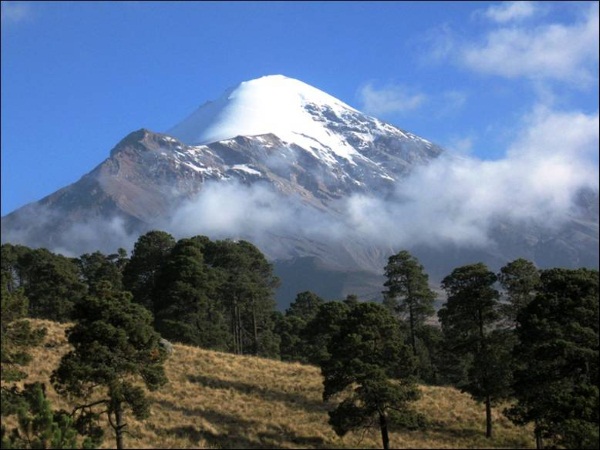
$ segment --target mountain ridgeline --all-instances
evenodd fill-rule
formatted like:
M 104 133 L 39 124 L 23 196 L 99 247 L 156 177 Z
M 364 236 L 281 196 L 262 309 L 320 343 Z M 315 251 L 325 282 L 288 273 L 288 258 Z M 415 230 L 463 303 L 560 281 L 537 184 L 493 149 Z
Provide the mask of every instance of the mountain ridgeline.
M 598 267 L 598 192 L 581 190 L 574 200 L 574 207 L 558 227 L 545 227 L 539 223 L 515 223 L 500 217 L 488 228 L 489 245 L 464 245 L 451 240 L 432 243 L 399 238 L 403 230 L 391 220 L 383 232 L 364 226 L 363 216 L 375 222 L 391 199 L 402 202 L 403 184 L 411 175 L 436 161 L 453 159 L 443 149 L 427 140 L 362 113 L 326 93 L 297 80 L 278 75 L 247 81 L 225 92 L 221 98 L 205 104 L 165 134 L 143 129 L 130 133 L 111 150 L 108 158 L 77 182 L 2 217 L 2 242 L 45 248 L 72 255 L 99 250 L 113 253 L 119 246 L 130 249 L 140 235 L 156 228 L 182 238 L 201 234 L 217 239 L 245 239 L 256 244 L 274 265 L 276 274 L 283 280 L 277 295 L 280 306 L 285 308 L 299 291 L 312 290 L 327 298 L 340 298 L 353 292 L 367 298 L 379 298 L 385 260 L 402 245 L 420 258 L 435 284 L 455 266 L 481 260 L 495 269 L 519 256 L 531 260 L 539 267 Z M 418 217 L 421 205 L 416 204 L 406 210 Z M 441 224 L 429 223 L 433 229 Z

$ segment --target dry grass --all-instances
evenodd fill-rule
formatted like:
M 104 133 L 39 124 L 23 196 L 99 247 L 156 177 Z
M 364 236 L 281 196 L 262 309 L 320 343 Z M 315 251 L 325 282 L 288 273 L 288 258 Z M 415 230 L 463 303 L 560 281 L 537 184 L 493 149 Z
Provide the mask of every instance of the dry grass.
M 183 345 L 175 345 L 173 354 L 165 365 L 170 384 L 159 391 L 148 394 L 153 403 L 151 417 L 145 423 L 129 419 L 125 445 L 130 448 L 381 448 L 378 430 L 366 433 L 351 433 L 342 438 L 337 437 L 327 423 L 327 409 L 332 406 L 321 402 L 322 380 L 318 368 L 312 366 L 216 352 Z M 494 424 L 496 437 L 490 440 L 484 437 L 484 408 L 453 388 L 423 386 L 423 398 L 417 403 L 417 408 L 429 418 L 430 424 L 427 430 L 410 432 L 391 432 L 390 443 L 395 448 L 532 448 L 534 444 L 529 430 L 514 427 L 497 411 Z M 48 335 L 43 346 L 33 351 L 34 360 L 28 368 L 29 377 L 26 381 L 41 381 L 49 384 L 49 374 L 58 364 L 60 357 L 69 349 L 63 334 L 67 326 L 47 321 L 34 321 L 48 328 Z M 49 386 L 47 390 L 54 408 L 70 409 L 71 405 L 56 395 Z M 113 433 L 108 428 L 103 448 L 114 447 Z

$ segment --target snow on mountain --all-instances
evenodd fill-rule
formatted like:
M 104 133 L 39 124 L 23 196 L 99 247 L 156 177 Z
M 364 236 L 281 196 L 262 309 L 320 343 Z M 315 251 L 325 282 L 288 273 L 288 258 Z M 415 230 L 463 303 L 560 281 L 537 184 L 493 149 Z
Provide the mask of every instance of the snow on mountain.
M 273 134 L 287 145 L 295 144 L 330 165 L 335 165 L 341 157 L 354 164 L 356 158 L 365 158 L 358 149 L 366 147 L 380 136 L 391 133 L 401 137 L 421 141 L 426 145 L 433 145 L 427 141 L 366 116 L 350 106 L 330 95 L 301 81 L 280 75 L 271 75 L 244 82 L 238 86 L 227 91 L 218 100 L 204 104 L 181 123 L 170 129 L 167 133 L 188 144 L 205 144 L 229 139 L 239 136 L 256 136 Z
M 276 74 L 241 83 L 212 102 L 208 102 L 164 134 L 143 129 L 130 133 L 113 148 L 107 159 L 75 183 L 2 217 L 2 241 L 52 249 L 74 255 L 95 251 L 113 252 L 119 247 L 130 248 L 140 234 L 151 229 L 163 229 L 179 237 L 203 233 L 218 238 L 241 238 L 250 240 L 274 260 L 284 284 L 278 296 L 288 302 L 300 291 L 313 289 L 328 299 L 351 293 L 380 293 L 382 268 L 398 241 L 411 248 L 436 280 L 461 263 L 483 261 L 496 268 L 509 260 L 524 256 L 542 266 L 594 266 L 598 252 L 597 192 L 583 202 L 582 213 L 568 221 L 559 232 L 534 226 L 518 226 L 501 220 L 491 225 L 494 245 L 489 248 L 461 248 L 449 240 L 447 245 L 428 247 L 402 236 L 428 207 L 437 215 L 439 204 L 427 205 L 406 201 L 403 183 L 415 182 L 408 177 L 437 159 L 442 166 L 453 158 L 438 159 L 444 150 L 425 139 L 364 114 L 328 94 L 297 80 Z M 453 232 L 442 225 L 461 220 L 440 208 L 440 223 L 428 222 L 424 228 L 433 228 L 442 239 Z

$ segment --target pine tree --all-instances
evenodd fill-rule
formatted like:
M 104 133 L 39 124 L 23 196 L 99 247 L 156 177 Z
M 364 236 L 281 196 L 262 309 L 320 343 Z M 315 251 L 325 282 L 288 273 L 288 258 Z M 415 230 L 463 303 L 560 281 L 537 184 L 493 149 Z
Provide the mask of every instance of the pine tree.
M 155 287 L 153 291 L 155 316 L 155 327 L 165 338 L 184 343 L 223 351 L 228 349 L 229 342 L 224 313 L 224 309 L 217 299 L 217 290 L 221 281 L 220 273 L 206 263 L 204 255 L 206 241 L 197 238 L 179 239 L 156 275 Z
M 413 354 L 418 357 L 418 368 L 419 376 L 423 377 L 431 365 L 431 361 L 428 357 L 430 349 L 424 347 L 423 339 L 419 338 L 422 333 L 426 333 L 430 330 L 424 330 L 425 321 L 435 313 L 433 306 L 436 295 L 429 287 L 428 276 L 425 272 L 423 266 L 407 251 L 402 251 L 389 257 L 385 270 L 386 281 L 384 285 L 388 289 L 383 291 L 384 299 L 383 304 L 408 325 L 410 343 Z
M 438 312 L 444 336 L 445 348 L 449 351 L 457 385 L 461 390 L 469 393 L 474 399 L 485 402 L 486 414 L 486 437 L 492 437 L 492 405 L 507 396 L 511 379 L 511 369 L 509 353 L 513 342 L 507 337 L 494 332 L 499 320 L 498 305 L 499 293 L 493 286 L 497 278 L 482 262 L 457 268 L 448 276 L 443 279 L 442 284 L 448 295 L 447 301 Z
M 131 257 L 127 262 L 123 270 L 123 283 L 124 289 L 130 291 L 133 295 L 133 300 L 147 308 L 155 315 L 154 300 L 153 294 L 156 284 L 156 278 L 160 269 L 175 245 L 175 239 L 169 234 L 163 231 L 152 231 L 140 236 L 135 244 Z
M 343 393 L 342 400 L 335 409 L 329 412 L 329 422 L 340 437 L 350 431 L 368 427 L 376 420 L 380 430 L 384 450 L 390 447 L 388 430 L 391 425 L 410 427 L 417 427 L 423 423 L 423 418 L 410 409 L 410 402 L 417 400 L 420 393 L 411 378 L 414 367 L 414 360 L 400 333 L 397 321 L 380 305 L 372 303 L 358 303 L 350 308 L 346 316 L 339 324 L 339 331 L 332 336 L 327 345 L 329 358 L 321 362 L 321 371 L 324 378 L 323 400 L 327 401 Z
M 65 411 L 53 411 L 49 402 L 45 395 L 44 385 L 40 383 L 25 384 L 24 389 L 17 394 L 19 401 L 16 411 L 18 427 L 13 429 L 7 436 L 3 427 L 2 434 L 2 448 L 61 449 L 76 448 L 78 443 L 78 432 L 69 414 Z M 84 448 L 91 448 L 100 444 L 100 440 L 93 440 L 88 437 L 82 444 Z
M 273 274 L 273 269 L 259 249 L 252 244 L 244 240 L 236 241 L 226 240 L 206 243 L 205 250 L 206 263 L 220 274 L 220 278 L 217 296 L 219 303 L 225 307 L 230 324 L 230 330 L 233 340 L 232 351 L 237 354 L 252 354 L 275 357 L 279 355 L 279 342 L 274 330 L 273 314 L 275 309 L 274 291 L 280 281 Z
M 87 285 L 90 292 L 96 291 L 96 286 L 103 282 L 109 282 L 114 289 L 118 290 L 122 290 L 122 273 L 121 268 L 124 263 L 120 261 L 118 255 L 107 256 L 97 250 L 95 252 L 81 255 L 77 262 L 82 278 Z
M 279 314 L 275 326 L 275 331 L 280 339 L 280 355 L 282 360 L 304 362 L 308 362 L 309 355 L 307 351 L 309 344 L 303 337 L 303 332 L 308 323 L 317 315 L 320 307 L 325 301 L 315 294 L 309 291 L 305 291 L 298 294 L 285 313 L 285 315 Z
M 550 269 L 541 272 L 540 283 L 536 297 L 517 317 L 517 333 L 519 341 L 513 353 L 520 366 L 515 373 L 514 389 L 517 404 L 505 412 L 516 424 L 534 423 L 537 447 L 542 449 L 544 440 L 551 447 L 558 446 L 569 448 L 599 448 L 599 294 L 598 271 L 585 269 Z
M 36 318 L 43 318 L 63 322 L 71 320 L 71 313 L 74 303 L 80 299 L 86 292 L 86 285 L 81 282 L 78 268 L 73 259 L 54 254 L 46 249 L 32 249 L 22 246 L 12 246 L 6 243 L 2 248 L 2 261 L 3 271 L 7 277 L 7 285 L 12 289 L 20 286 L 29 302 L 28 311 L 28 316 Z
M 509 326 L 514 327 L 518 313 L 528 305 L 534 298 L 540 282 L 540 276 L 539 271 L 532 262 L 520 258 L 509 263 L 502 267 L 498 276 L 498 280 L 503 288 L 506 301 L 501 307 L 503 315 L 505 316 Z
M 51 380 L 57 392 L 62 395 L 68 395 L 80 400 L 75 412 L 91 417 L 93 408 L 102 406 L 116 435 L 116 447 L 120 449 L 124 446 L 123 442 L 126 425 L 125 418 L 126 409 L 131 408 L 133 415 L 140 420 L 149 415 L 149 404 L 142 387 L 133 383 L 134 378 L 142 379 L 146 388 L 154 391 L 167 382 L 163 365 L 167 354 L 159 345 L 160 335 L 153 330 L 151 313 L 144 308 L 132 302 L 130 293 L 114 290 L 109 282 L 102 282 L 96 286 L 96 291 L 77 303 L 74 311 L 75 325 L 67 331 L 68 340 L 74 349 L 62 357 L 58 368 L 52 373 Z M 99 392 L 106 392 L 100 399 L 90 400 L 92 394 L 103 395 Z

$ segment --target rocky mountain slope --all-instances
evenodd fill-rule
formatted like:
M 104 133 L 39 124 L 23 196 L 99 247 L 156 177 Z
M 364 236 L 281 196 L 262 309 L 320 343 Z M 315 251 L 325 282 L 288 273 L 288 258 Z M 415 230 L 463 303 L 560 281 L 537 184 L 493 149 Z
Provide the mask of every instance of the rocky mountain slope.
M 284 306 L 301 290 L 313 290 L 330 299 L 354 292 L 369 298 L 377 297 L 381 288 L 381 275 L 388 256 L 400 250 L 393 240 L 363 232 L 357 210 L 365 199 L 376 199 L 381 205 L 402 195 L 399 183 L 415 171 L 446 155 L 441 148 L 422 138 L 364 114 L 325 93 L 298 80 L 276 75 L 241 83 L 213 102 L 208 102 L 164 135 L 143 129 L 129 134 L 113 148 L 106 160 L 75 183 L 2 218 L 2 241 L 44 247 L 77 255 L 98 249 L 111 252 L 120 246 L 130 249 L 140 233 L 152 229 L 163 229 L 179 237 L 202 233 L 214 237 L 253 240 L 274 263 L 283 283 L 278 297 Z M 516 224 L 499 218 L 490 230 L 493 245 L 469 247 L 450 242 L 431 244 L 403 242 L 421 259 L 435 282 L 459 265 L 482 260 L 496 269 L 509 260 L 524 256 L 541 266 L 596 266 L 598 262 L 598 192 L 581 192 L 572 214 L 558 227 L 550 230 L 533 224 Z M 378 209 L 373 210 L 370 218 L 378 216 Z M 388 229 L 395 233 L 393 222 Z

